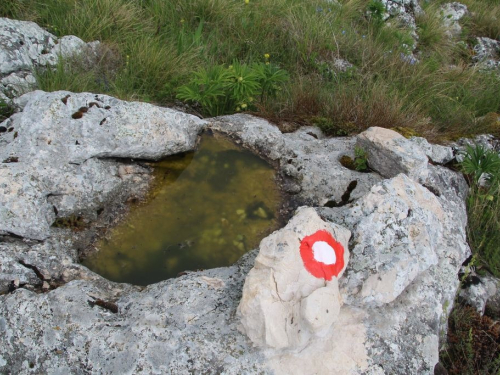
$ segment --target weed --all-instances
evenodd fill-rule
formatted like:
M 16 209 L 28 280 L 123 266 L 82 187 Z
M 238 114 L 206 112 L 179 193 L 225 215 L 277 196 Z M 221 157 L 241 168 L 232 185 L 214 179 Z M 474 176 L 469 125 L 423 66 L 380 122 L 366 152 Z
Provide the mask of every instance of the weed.
M 0 99 L 0 123 L 1 123 L 6 119 L 11 116 L 14 112 L 14 111 L 13 107 L 4 101 L 5 100 Z
M 468 220 L 468 236 L 473 252 L 478 255 L 481 259 L 497 277 L 500 276 L 500 253 L 498 250 L 498 244 L 500 240 L 500 157 L 495 151 L 487 150 L 482 146 L 476 145 L 474 146 L 468 146 L 461 164 L 464 172 L 469 178 L 471 185 L 470 193 L 467 200 Z
M 367 153 L 363 148 L 355 146 L 355 156 L 354 160 L 355 168 L 358 171 L 365 171 L 369 168 L 368 167 Z
M 376 23 L 380 24 L 383 22 L 386 11 L 385 5 L 382 2 L 378 0 L 370 0 L 367 7 L 369 13 L 371 17 Z

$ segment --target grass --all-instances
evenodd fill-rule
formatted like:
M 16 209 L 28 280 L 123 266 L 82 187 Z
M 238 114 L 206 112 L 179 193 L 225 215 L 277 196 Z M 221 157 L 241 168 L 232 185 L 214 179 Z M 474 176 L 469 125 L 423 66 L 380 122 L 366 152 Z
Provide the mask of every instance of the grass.
M 471 188 L 467 203 L 469 219 L 468 234 L 469 241 L 473 250 L 478 254 L 483 262 L 496 277 L 500 277 L 500 254 L 499 250 L 500 236 L 500 158 L 497 152 L 485 149 L 481 146 L 468 147 L 462 164 L 462 168 L 468 179 Z
M 98 91 L 125 99 L 144 100 L 166 105 L 174 103 L 180 87 L 191 81 L 195 73 L 223 64 L 227 66 L 234 61 L 249 64 L 264 62 L 264 54 L 269 54 L 271 63 L 288 72 L 290 79 L 275 100 L 255 103 L 254 111 L 274 121 L 298 124 L 314 124 L 317 118 L 326 119 L 324 129 L 331 134 L 359 132 L 370 126 L 401 127 L 415 128 L 423 135 L 429 134 L 444 139 L 480 132 L 476 119 L 490 112 L 500 112 L 499 81 L 469 67 L 467 53 L 454 47 L 445 36 L 436 5 L 428 5 L 425 15 L 417 19 L 421 40 L 417 50 L 422 61 L 414 65 L 406 58 L 413 43 L 409 31 L 394 22 L 390 26 L 381 22 L 376 1 L 360 0 L 344 0 L 340 5 L 325 1 L 307 2 L 296 0 L 250 0 L 248 4 L 241 0 L 193 0 L 188 2 L 177 0 L 92 0 L 81 2 L 70 0 L 29 0 L 22 2 L 7 0 L 0 5 L 0 15 L 35 21 L 57 35 L 74 34 L 87 41 L 99 40 L 103 43 L 99 63 L 92 66 L 82 64 L 62 65 L 54 72 L 40 72 L 38 77 L 42 90 Z M 340 58 L 348 60 L 354 67 L 343 73 L 335 68 L 335 61 Z M 482 30 L 491 24 L 484 13 L 469 29 Z M 479 1 L 469 0 L 480 8 Z M 452 63 L 456 68 L 447 68 Z

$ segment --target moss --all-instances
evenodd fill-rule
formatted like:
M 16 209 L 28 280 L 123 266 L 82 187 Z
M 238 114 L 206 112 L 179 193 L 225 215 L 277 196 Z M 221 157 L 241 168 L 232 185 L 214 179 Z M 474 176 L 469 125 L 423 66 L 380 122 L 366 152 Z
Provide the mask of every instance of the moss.
M 356 170 L 356 166 L 354 160 L 350 157 L 346 155 L 343 155 L 339 160 L 342 166 L 351 170 Z
M 60 228 L 67 228 L 75 230 L 79 230 L 85 228 L 86 224 L 81 216 L 71 215 L 72 216 L 61 218 L 57 218 L 52 225 L 53 227 Z
M 404 137 L 410 139 L 408 138 L 419 136 L 421 135 L 414 129 L 407 127 L 395 127 L 390 129 L 393 130 L 404 136 Z

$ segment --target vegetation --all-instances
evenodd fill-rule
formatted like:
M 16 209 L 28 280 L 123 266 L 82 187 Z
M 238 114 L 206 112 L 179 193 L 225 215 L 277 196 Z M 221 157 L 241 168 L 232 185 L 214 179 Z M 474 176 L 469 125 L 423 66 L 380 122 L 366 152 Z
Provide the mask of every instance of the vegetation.
M 467 151 L 462 162 L 462 169 L 468 178 L 470 185 L 470 193 L 467 202 L 468 213 L 469 217 L 468 234 L 470 245 L 474 251 L 495 276 L 500 277 L 500 253 L 499 248 L 500 236 L 500 157 L 497 152 L 490 150 L 486 150 L 483 146 L 467 146 Z
M 4 101 L 0 99 L 0 123 L 4 121 L 4 120 L 12 115 L 13 111 L 12 107 L 10 106 Z
M 472 308 L 459 303 L 454 309 L 449 318 L 448 347 L 444 354 L 440 357 L 442 362 L 448 370 L 449 375 L 499 374 L 500 369 L 500 327 L 491 319 L 486 316 L 482 317 Z
M 1 0 L 0 16 L 34 21 L 58 36 L 73 34 L 87 41 L 101 40 L 97 63 L 79 59 L 69 63 L 61 61 L 56 69 L 37 72 L 37 79 L 41 88 L 48 91 L 60 90 L 100 92 L 124 99 L 149 101 L 168 106 L 179 100 L 187 102 L 193 112 L 207 117 L 251 110 L 287 129 L 302 125 L 316 125 L 329 135 L 340 136 L 358 133 L 373 125 L 402 130 L 407 134 L 417 134 L 432 140 L 446 140 L 483 133 L 490 133 L 500 136 L 500 79 L 498 74 L 478 70 L 472 66 L 473 46 L 478 35 L 500 39 L 500 3 L 496 0 L 461 0 L 472 12 L 463 19 L 460 40 L 450 41 L 438 7 L 447 0 L 421 2 L 425 12 L 416 17 L 418 40 L 416 47 L 411 31 L 395 19 L 385 22 L 385 7 L 379 0 L 304 1 L 300 0 L 28 0 Z M 470 147 L 462 164 L 472 189 L 467 204 L 469 215 L 469 240 L 473 251 L 496 275 L 500 277 L 500 183 L 497 156 L 478 147 Z M 456 309 L 450 321 L 451 332 L 467 345 L 450 349 L 448 367 L 453 370 L 457 356 L 466 356 L 465 369 L 471 373 L 491 365 L 479 362 L 471 351 L 476 349 L 476 321 L 468 310 Z M 367 159 L 356 150 L 356 160 L 343 160 L 356 169 L 362 168 Z M 498 347 L 493 356 L 484 359 L 494 365 L 498 362 Z M 0 117 L 9 110 L 0 102 Z
M 333 135 L 353 134 L 371 126 L 414 128 L 427 137 L 446 139 L 487 131 L 490 125 L 476 120 L 487 113 L 500 111 L 499 80 L 497 76 L 470 68 L 471 51 L 449 41 L 442 26 L 437 4 L 431 3 L 417 21 L 421 40 L 417 47 L 419 64 L 410 53 L 414 43 L 410 31 L 396 22 L 383 22 L 384 5 L 378 0 L 343 0 L 340 5 L 327 1 L 306 2 L 299 0 L 171 0 L 92 0 L 81 2 L 70 0 L 4 0 L 0 6 L 0 15 L 35 21 L 57 35 L 74 34 L 87 41 L 98 40 L 103 41 L 98 64 L 67 64 L 54 71 L 39 72 L 38 79 L 42 89 L 102 92 L 126 99 L 153 101 L 162 105 L 172 104 L 177 99 L 187 100 L 197 112 L 207 116 L 249 110 L 278 123 L 313 124 L 319 119 L 323 130 Z M 235 60 L 248 74 L 257 66 L 275 69 L 289 77 L 278 82 L 279 90 L 238 98 L 227 94 L 230 87 L 218 88 L 204 83 L 202 79 L 235 65 Z M 492 0 L 466 0 L 467 5 L 477 10 L 465 23 L 463 40 L 468 41 L 475 35 L 497 35 L 498 23 L 493 20 L 500 7 Z M 353 66 L 344 70 L 336 67 L 340 58 L 349 61 Z M 249 84 L 239 86 L 249 89 Z
M 254 63 L 251 67 L 236 61 L 226 69 L 223 65 L 218 65 L 195 72 L 193 77 L 188 84 L 181 86 L 178 90 L 177 98 L 200 105 L 204 113 L 210 117 L 247 110 L 253 107 L 256 100 L 263 104 L 269 99 L 275 97 L 277 93 L 281 89 L 280 85 L 288 81 L 288 74 L 283 70 L 269 63 Z M 269 55 L 265 55 L 267 60 Z

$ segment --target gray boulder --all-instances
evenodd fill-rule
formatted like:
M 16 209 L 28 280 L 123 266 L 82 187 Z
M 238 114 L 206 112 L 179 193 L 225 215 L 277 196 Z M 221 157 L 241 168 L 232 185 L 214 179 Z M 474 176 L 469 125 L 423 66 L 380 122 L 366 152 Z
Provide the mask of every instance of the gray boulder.
M 86 43 L 75 36 L 66 36 L 59 38 L 46 31 L 33 22 L 13 20 L 6 18 L 0 18 L 0 99 L 6 100 L 14 98 L 33 90 L 36 86 L 36 81 L 33 74 L 36 69 L 53 67 L 58 63 L 59 57 L 68 58 L 81 53 L 90 54 L 95 54 L 99 42 Z
M 458 2 L 454 2 L 448 3 L 442 5 L 440 9 L 443 23 L 448 30 L 447 33 L 449 37 L 454 38 L 458 37 L 461 32 L 461 27 L 459 22 L 463 17 L 469 13 L 466 5 L 462 4 Z
M 473 56 L 473 60 L 480 69 L 491 70 L 500 69 L 500 41 L 492 39 L 485 37 L 477 37 L 476 40 L 476 44 L 474 48 L 475 55 Z
M 440 164 L 446 164 L 454 158 L 453 149 L 450 147 L 434 144 L 429 143 L 425 138 L 419 137 L 413 137 L 409 140 L 418 145 L 427 156 L 433 163 Z
M 490 305 L 491 313 L 496 317 L 500 312 L 500 280 L 492 275 L 486 275 L 482 276 L 475 276 L 479 282 L 473 283 L 460 290 L 459 296 L 468 304 L 476 309 L 476 310 L 480 315 L 484 315 L 487 305 Z M 467 271 L 470 272 L 475 273 L 472 271 Z

